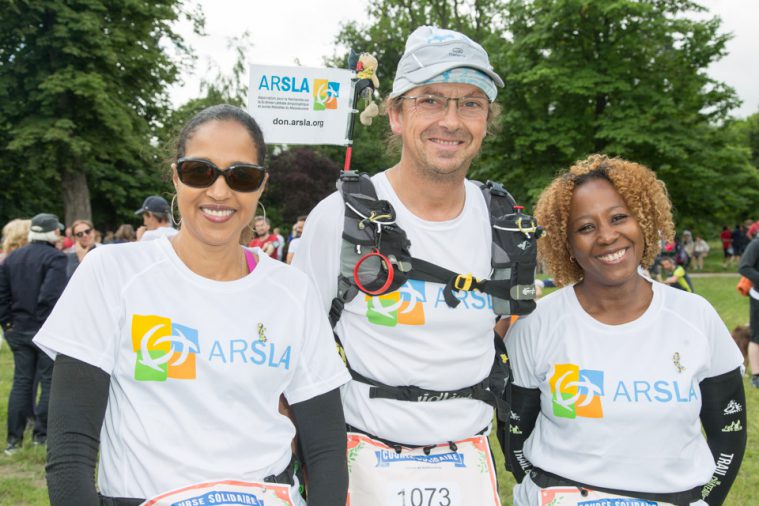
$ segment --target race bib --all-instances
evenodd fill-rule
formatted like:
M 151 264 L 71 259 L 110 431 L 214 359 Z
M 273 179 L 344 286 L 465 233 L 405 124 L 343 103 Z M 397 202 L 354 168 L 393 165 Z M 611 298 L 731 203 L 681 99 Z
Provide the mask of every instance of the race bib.
M 383 443 L 359 433 L 348 433 L 347 458 L 350 476 L 348 506 L 500 506 L 495 471 L 486 436 L 478 436 L 455 442 L 453 447 L 447 443 L 434 446 L 426 454 L 423 448 L 402 448 L 400 453 Z
M 548 488 L 542 488 L 540 494 L 540 506 L 573 506 L 577 505 L 588 506 L 675 506 L 669 503 L 634 498 L 585 489 L 581 492 L 577 487 L 550 487 Z
M 241 505 L 264 506 L 296 506 L 304 503 L 300 502 L 295 503 L 290 495 L 291 487 L 286 484 L 280 484 L 256 482 L 246 482 L 230 480 L 200 483 L 163 493 L 144 502 L 141 506 L 198 506 Z

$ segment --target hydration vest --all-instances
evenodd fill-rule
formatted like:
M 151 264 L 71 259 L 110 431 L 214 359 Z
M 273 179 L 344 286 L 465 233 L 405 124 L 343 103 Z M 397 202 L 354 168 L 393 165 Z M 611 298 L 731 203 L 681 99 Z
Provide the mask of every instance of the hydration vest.
M 345 210 L 337 294 L 332 303 L 329 316 L 333 329 L 339 320 L 345 305 L 360 292 L 375 296 L 395 291 L 411 279 L 444 284 L 444 300 L 453 309 L 460 303 L 454 292 L 477 290 L 492 297 L 494 312 L 498 315 L 528 315 L 535 307 L 534 273 L 536 268 L 537 240 L 542 232 L 533 218 L 523 213 L 510 194 L 498 183 L 473 181 L 481 190 L 489 209 L 492 232 L 491 262 L 492 274 L 490 279 L 478 279 L 469 274 L 460 274 L 410 255 L 411 244 L 404 230 L 397 225 L 395 211 L 388 201 L 379 199 L 369 174 L 347 171 L 341 174 L 336 186 L 343 198 Z M 418 402 L 433 402 L 459 398 L 469 398 L 483 401 L 495 407 L 499 421 L 508 419 L 508 401 L 505 396 L 509 376 L 508 359 L 503 341 L 496 333 L 494 340 L 495 356 L 490 375 L 478 384 L 456 390 L 440 391 L 411 386 L 390 386 L 359 374 L 350 366 L 339 338 L 334 334 L 340 354 L 354 380 L 370 385 L 369 397 Z M 368 281 L 359 282 L 364 270 L 369 270 Z M 367 268 L 367 259 L 373 262 L 372 269 Z

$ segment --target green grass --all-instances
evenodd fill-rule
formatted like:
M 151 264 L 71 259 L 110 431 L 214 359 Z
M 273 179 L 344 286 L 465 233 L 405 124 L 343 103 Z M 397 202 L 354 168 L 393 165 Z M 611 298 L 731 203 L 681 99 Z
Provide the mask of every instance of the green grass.
M 43 448 L 33 447 L 29 444 L 31 437 L 27 433 L 24 448 L 11 458 L 0 453 L 0 505 L 38 506 L 48 504 L 44 475 L 45 452 Z M 748 446 L 739 475 L 725 504 L 729 506 L 751 506 L 759 504 L 759 390 L 750 387 L 746 380 L 748 427 Z M 730 329 L 740 324 L 745 324 L 748 318 L 748 299 L 737 294 L 735 287 L 738 280 L 737 274 L 711 277 L 697 277 L 693 280 L 697 292 L 711 302 Z M 9 347 L 5 343 L 0 350 L 0 426 L 5 427 L 8 395 L 12 380 L 13 360 Z M 514 482 L 512 476 L 503 468 L 503 456 L 496 449 L 495 454 L 503 506 L 512 505 L 511 492 Z M 499 448 L 496 439 L 492 434 L 492 447 Z M 718 254 L 721 261 L 721 248 L 711 256 Z
M 0 453 L 0 505 L 17 505 L 22 506 L 45 505 L 49 504 L 47 495 L 44 468 L 46 458 L 45 447 L 31 446 L 31 436 L 30 431 L 26 435 L 23 448 L 16 454 L 10 457 Z M 8 398 L 12 382 L 13 368 L 13 356 L 7 344 L 3 342 L 0 351 L 0 425 L 2 429 L 2 437 L 0 443 L 5 447 L 6 426 Z

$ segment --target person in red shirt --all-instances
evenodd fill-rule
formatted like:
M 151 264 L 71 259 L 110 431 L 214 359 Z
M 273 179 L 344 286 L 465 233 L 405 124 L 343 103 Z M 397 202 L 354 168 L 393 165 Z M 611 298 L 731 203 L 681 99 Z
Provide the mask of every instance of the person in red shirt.
M 748 226 L 747 237 L 750 239 L 752 239 L 759 235 L 759 220 Z
M 259 215 L 254 218 L 254 237 L 248 244 L 249 247 L 257 247 L 261 248 L 263 252 L 272 258 L 278 260 L 278 253 L 279 239 L 277 235 L 270 233 L 270 224 L 267 218 Z
M 722 242 L 724 258 L 724 266 L 726 267 L 734 262 L 734 252 L 732 242 L 732 233 L 727 225 L 723 225 L 722 231 L 720 234 L 720 238 Z

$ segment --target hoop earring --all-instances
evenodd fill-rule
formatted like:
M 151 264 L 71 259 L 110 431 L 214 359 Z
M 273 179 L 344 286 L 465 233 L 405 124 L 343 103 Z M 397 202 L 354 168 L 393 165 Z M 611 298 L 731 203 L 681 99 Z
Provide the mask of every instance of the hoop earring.
M 176 193 L 175 193 L 172 198 L 170 208 L 170 217 L 172 224 L 176 227 L 180 227 L 181 225 L 182 218 L 181 218 L 177 221 L 174 214 L 174 207 L 177 197 Z M 178 205 L 177 208 L 177 214 L 179 214 L 178 211 Z
M 260 200 L 259 200 L 257 204 L 257 205 L 261 207 L 264 220 L 266 221 L 266 210 L 264 206 Z

